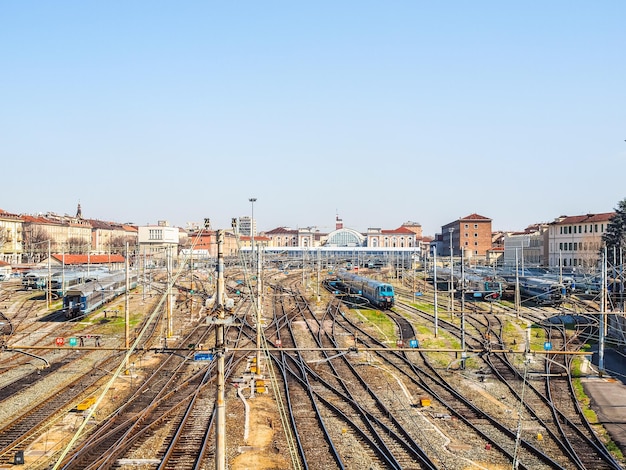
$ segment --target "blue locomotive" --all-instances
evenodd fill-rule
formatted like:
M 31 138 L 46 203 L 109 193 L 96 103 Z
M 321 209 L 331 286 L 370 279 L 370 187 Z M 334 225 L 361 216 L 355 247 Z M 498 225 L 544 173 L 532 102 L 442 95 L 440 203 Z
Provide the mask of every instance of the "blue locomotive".
M 372 305 L 380 309 L 390 309 L 395 303 L 394 287 L 390 284 L 374 280 L 342 270 L 337 273 L 336 280 L 330 282 L 330 286 L 335 286 L 348 295 L 357 296 L 365 299 Z

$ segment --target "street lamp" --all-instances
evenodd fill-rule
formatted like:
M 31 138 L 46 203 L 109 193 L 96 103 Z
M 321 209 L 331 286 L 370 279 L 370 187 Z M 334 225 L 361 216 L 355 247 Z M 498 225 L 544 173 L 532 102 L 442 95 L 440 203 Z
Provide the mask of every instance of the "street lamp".
M 452 315 L 454 311 L 454 296 L 453 292 L 454 288 L 454 284 L 453 261 L 453 236 L 454 228 L 449 228 L 450 246 L 450 310 Z
M 249 202 L 251 202 L 251 218 L 250 225 L 251 245 L 251 260 L 254 260 L 254 204 L 257 200 L 257 198 L 249 198 Z

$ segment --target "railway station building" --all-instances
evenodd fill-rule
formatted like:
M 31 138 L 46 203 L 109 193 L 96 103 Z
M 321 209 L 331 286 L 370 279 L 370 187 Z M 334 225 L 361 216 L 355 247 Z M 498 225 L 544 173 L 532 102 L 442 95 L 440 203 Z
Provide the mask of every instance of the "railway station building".
M 294 229 L 280 227 L 260 234 L 267 237 L 267 244 L 264 250 L 269 256 L 283 256 L 293 260 L 312 261 L 319 260 L 322 264 L 330 266 L 338 262 L 345 263 L 355 266 L 394 265 L 411 266 L 429 250 L 423 250 L 423 243 L 428 247 L 429 240 L 423 239 L 421 225 L 414 222 L 407 222 L 395 229 L 369 228 L 365 234 L 344 226 L 342 218 L 336 217 L 334 230 L 329 233 L 324 233 L 313 227 Z

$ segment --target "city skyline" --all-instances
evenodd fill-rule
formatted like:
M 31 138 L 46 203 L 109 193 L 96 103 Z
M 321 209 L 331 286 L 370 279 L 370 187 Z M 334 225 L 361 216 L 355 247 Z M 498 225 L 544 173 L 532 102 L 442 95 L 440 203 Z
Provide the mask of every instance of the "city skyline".
M 369 225 L 363 230 L 350 225 L 340 215 L 336 214 L 332 227 L 326 226 L 311 224 L 293 226 L 286 224 L 280 224 L 270 227 L 259 227 L 258 218 L 254 217 L 255 236 L 279 228 L 284 228 L 295 230 L 302 228 L 309 228 L 316 229 L 323 233 L 329 233 L 335 230 L 338 222 L 344 228 L 352 229 L 364 234 L 370 229 L 395 230 L 408 223 L 416 223 L 422 226 L 422 237 L 433 237 L 442 233 L 441 228 L 445 225 L 475 215 L 491 219 L 487 214 L 469 213 L 452 220 L 447 221 L 436 231 L 431 233 L 423 231 L 423 225 L 416 220 L 406 219 L 394 225 L 386 226 Z M 147 224 L 138 224 L 130 220 L 103 219 L 85 214 L 79 202 L 78 207 L 81 213 L 79 218 L 86 220 L 96 220 L 107 223 L 124 224 L 139 226 L 157 225 L 162 222 L 167 222 L 169 226 L 185 229 L 204 228 L 205 220 L 189 221 L 184 225 L 178 225 L 165 218 L 161 218 Z M 526 225 L 504 230 L 493 228 L 494 223 L 492 219 L 492 232 L 521 232 L 533 225 L 554 222 L 557 218 L 579 216 L 589 214 L 604 214 L 614 212 L 613 207 L 611 210 L 601 211 L 593 213 L 561 214 L 556 215 L 549 220 L 532 222 Z M 3 211 L 13 215 L 45 216 L 50 213 L 59 216 L 76 217 L 77 211 L 71 212 L 57 213 L 53 211 L 40 211 L 29 214 L 13 212 L 4 208 L 0 207 L 0 213 Z M 215 226 L 208 216 L 211 230 L 225 229 L 230 231 L 232 223 L 227 226 Z M 244 224 L 249 224 L 252 214 L 244 214 L 235 218 L 244 220 Z M 246 226 L 239 229 L 246 231 L 250 227 Z M 329 230 L 322 230 L 327 227 Z
M 611 212 L 624 197 L 622 177 L 626 164 L 626 91 L 623 86 L 626 3 L 613 0 L 600 3 L 565 1 L 508 4 L 492 1 L 438 3 L 402 0 L 391 5 L 372 2 L 316 2 L 312 4 L 208 3 L 195 0 L 179 4 L 141 0 L 123 5 L 62 0 L 52 3 L 8 3 L 1 6 L 5 23 L 0 32 L 4 67 L 0 121 L 2 128 L 3 192 L 0 207 L 12 213 L 71 213 L 80 201 L 85 217 L 146 225 L 162 220 L 181 227 L 210 218 L 214 228 L 229 228 L 231 219 L 251 214 L 251 197 L 258 231 L 279 226 L 333 228 L 336 214 L 350 227 L 363 232 L 369 227 L 394 228 L 408 220 L 420 223 L 425 234 L 436 234 L 442 225 L 475 212 L 492 219 L 494 230 L 516 230 L 563 215 Z

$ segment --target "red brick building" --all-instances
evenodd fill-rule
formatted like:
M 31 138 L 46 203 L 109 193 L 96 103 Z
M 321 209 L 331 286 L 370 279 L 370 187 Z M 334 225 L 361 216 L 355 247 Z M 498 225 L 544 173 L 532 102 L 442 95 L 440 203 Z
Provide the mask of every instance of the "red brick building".
M 465 258 L 480 258 L 484 259 L 489 251 L 492 247 L 492 219 L 474 213 L 442 226 L 442 256 L 451 256 L 450 249 L 452 246 L 452 256 L 460 256 L 463 250 Z

